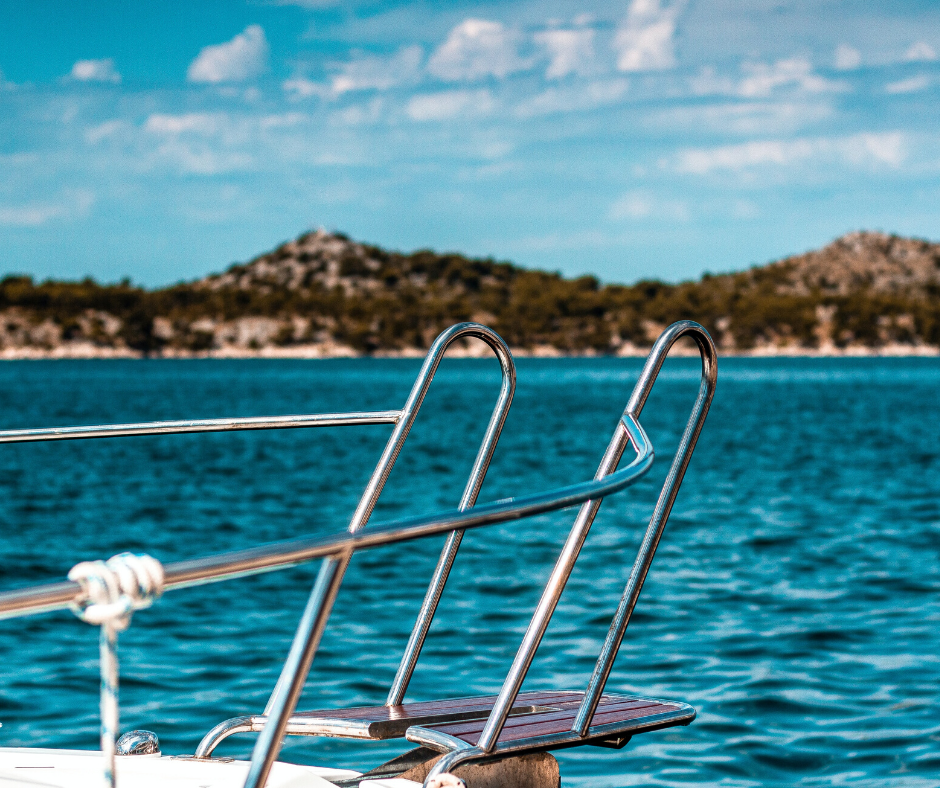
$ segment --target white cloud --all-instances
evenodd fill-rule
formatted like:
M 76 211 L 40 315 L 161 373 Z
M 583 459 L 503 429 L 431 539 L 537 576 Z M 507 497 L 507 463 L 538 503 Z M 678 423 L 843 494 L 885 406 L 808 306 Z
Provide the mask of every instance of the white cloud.
M 325 98 L 335 98 L 349 92 L 373 90 L 386 90 L 403 84 L 417 81 L 420 74 L 420 68 L 423 52 L 420 46 L 415 45 L 402 48 L 391 57 L 366 56 L 338 65 L 338 70 L 325 82 L 318 82 L 300 76 L 285 80 L 282 84 L 282 89 L 298 98 L 308 98 L 314 96 Z
M 307 115 L 295 112 L 288 112 L 288 113 L 277 115 L 268 115 L 261 118 L 259 122 L 259 129 L 266 130 L 292 128 L 303 124 L 309 119 Z
M 438 78 L 449 81 L 475 80 L 491 76 L 502 78 L 509 74 L 529 67 L 529 63 L 520 58 L 517 48 L 519 36 L 517 32 L 506 28 L 501 23 L 471 18 L 464 21 L 452 29 L 447 39 L 433 54 L 429 60 L 428 71 Z
M 617 103 L 628 90 L 629 83 L 626 78 L 600 80 L 563 88 L 557 87 L 550 87 L 542 92 L 521 102 L 514 113 L 519 117 L 525 118 L 565 112 L 585 111 Z
M 417 76 L 423 56 L 422 48 L 416 45 L 402 48 L 392 58 L 366 57 L 343 64 L 339 72 L 330 79 L 330 88 L 333 94 L 338 95 L 351 91 L 372 90 L 385 90 L 411 80 Z
M 623 195 L 612 204 L 608 211 L 608 218 L 615 220 L 637 220 L 653 218 L 685 221 L 689 219 L 690 212 L 686 202 L 673 200 L 661 200 L 645 192 L 639 191 L 633 191 Z
M 376 90 L 387 90 L 403 84 L 416 82 L 419 78 L 423 51 L 419 45 L 402 48 L 391 57 L 366 56 L 339 65 L 337 72 L 325 82 L 318 82 L 300 76 L 285 80 L 282 84 L 282 89 L 298 98 L 309 98 L 315 96 L 323 98 L 335 98 L 349 92 Z
M 22 206 L 0 206 L 0 226 L 33 227 L 42 225 L 61 215 L 61 210 L 58 206 L 34 204 Z
M 929 76 L 925 74 L 921 74 L 909 78 L 890 83 L 885 86 L 885 92 L 891 94 L 900 94 L 917 92 L 927 88 L 931 85 L 931 80 Z
M 899 132 L 889 132 L 887 133 L 864 133 L 845 138 L 837 146 L 838 150 L 850 161 L 859 164 L 884 164 L 896 167 L 903 163 L 907 155 L 905 135 Z
M 190 132 L 205 135 L 214 133 L 219 127 L 219 123 L 223 119 L 218 116 L 202 113 L 192 113 L 181 115 L 173 115 L 157 113 L 149 115 L 144 125 L 144 131 L 162 135 L 178 135 Z
M 238 171 L 248 170 L 254 163 L 253 158 L 247 153 L 235 151 L 218 150 L 203 146 L 197 146 L 177 141 L 169 141 L 159 148 L 157 160 L 171 165 L 182 172 L 205 176 L 213 176 Z
M 799 140 L 791 142 L 771 141 L 748 142 L 743 144 L 704 149 L 691 149 L 681 152 L 676 169 L 681 172 L 703 175 L 719 169 L 742 169 L 760 164 L 787 164 L 799 159 L 808 158 L 814 151 L 813 144 L 809 140 Z
M 417 121 L 441 121 L 460 117 L 486 115 L 493 111 L 495 103 L 489 91 L 484 89 L 474 91 L 462 90 L 447 91 L 414 96 L 408 103 L 406 110 L 408 116 Z
M 693 92 L 698 95 L 735 95 L 746 98 L 761 98 L 769 96 L 779 88 L 788 88 L 807 93 L 820 93 L 842 90 L 847 87 L 844 83 L 828 80 L 814 73 L 810 61 L 805 58 L 795 57 L 779 60 L 772 64 L 744 62 L 741 66 L 743 76 L 739 79 L 717 75 L 713 67 L 704 67 L 690 82 Z
M 126 124 L 123 120 L 117 119 L 113 119 L 88 128 L 85 133 L 85 140 L 90 144 L 95 144 L 105 139 L 112 138 L 125 129 Z
M 770 95 L 776 88 L 787 86 L 794 87 L 806 92 L 816 93 L 836 89 L 838 85 L 813 73 L 811 64 L 808 59 L 796 57 L 777 61 L 772 65 L 760 63 L 746 63 L 741 67 L 747 75 L 738 85 L 737 91 L 739 95 L 746 97 L 762 97 Z
M 385 107 L 384 100 L 380 97 L 376 96 L 366 103 L 347 107 L 336 113 L 335 118 L 345 125 L 353 126 L 357 126 L 376 123 L 382 118 Z
M 753 101 L 702 105 L 678 106 L 650 113 L 646 116 L 644 124 L 656 129 L 681 130 L 696 133 L 705 130 L 726 134 L 760 135 L 792 133 L 804 127 L 832 117 L 835 112 L 829 101 L 816 101 L 808 102 Z
M 146 152 L 145 162 L 152 166 L 169 164 L 184 172 L 210 176 L 250 168 L 254 163 L 253 156 L 247 151 L 257 140 L 257 133 L 266 119 L 249 119 L 234 117 L 224 113 L 191 113 L 180 115 L 154 113 L 149 116 L 142 126 L 143 133 L 157 139 L 156 145 L 151 142 L 141 142 Z
M 594 46 L 595 30 L 588 28 L 577 28 L 575 29 L 554 29 L 537 32 L 534 37 L 535 42 L 547 50 L 550 60 L 545 76 L 550 79 L 560 78 L 572 73 L 585 74 L 590 72 L 594 59 Z
M 913 62 L 916 61 L 932 61 L 937 59 L 936 51 L 928 44 L 922 41 L 918 41 L 911 46 L 905 54 L 905 60 Z
M 675 65 L 674 38 L 676 27 L 677 5 L 662 10 L 659 0 L 633 0 L 626 18 L 616 32 L 613 45 L 617 53 L 617 68 L 622 71 L 644 71 L 670 68 Z
M 639 192 L 632 192 L 624 195 L 612 204 L 608 213 L 609 217 L 615 219 L 631 218 L 635 219 L 648 217 L 653 209 L 652 203 L 647 194 Z
M 120 83 L 121 76 L 116 69 L 112 58 L 93 60 L 80 60 L 74 63 L 69 75 L 71 79 L 78 81 Z
M 267 68 L 268 45 L 263 29 L 258 25 L 250 25 L 242 32 L 226 43 L 204 47 L 188 69 L 187 78 L 190 82 L 203 83 L 214 83 L 237 82 L 248 80 L 262 73 Z
M 858 68 L 862 63 L 861 53 L 856 49 L 846 44 L 840 44 L 836 49 L 834 61 L 835 68 L 839 70 L 852 70 Z
M 698 74 L 688 81 L 694 94 L 701 96 L 720 94 L 726 94 L 731 95 L 737 92 L 737 84 L 732 78 L 718 75 L 714 67 L 706 66 L 701 68 Z
M 87 215 L 94 202 L 94 196 L 91 192 L 84 190 L 76 190 L 64 194 L 56 202 L 32 203 L 22 205 L 6 206 L 0 205 L 0 226 L 27 227 L 36 227 L 44 225 L 55 219 L 71 219 Z
M 326 97 L 330 95 L 330 89 L 327 85 L 302 77 L 296 77 L 283 81 L 282 88 L 285 92 L 294 94 L 297 98 L 308 98 L 315 96 Z
M 899 166 L 906 157 L 904 134 L 898 132 L 868 133 L 839 138 L 803 138 L 791 140 L 774 140 L 758 141 L 712 148 L 688 149 L 679 153 L 676 168 L 679 172 L 702 175 L 721 170 L 741 171 L 758 166 L 790 166 L 821 158 L 834 158 L 858 165 L 878 165 Z

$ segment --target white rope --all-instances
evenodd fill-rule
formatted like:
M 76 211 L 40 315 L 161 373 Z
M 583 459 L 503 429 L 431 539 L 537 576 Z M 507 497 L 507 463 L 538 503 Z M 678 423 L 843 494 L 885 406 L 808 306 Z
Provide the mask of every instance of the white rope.
M 461 779 L 450 773 L 442 773 L 430 779 L 423 788 L 466 788 L 465 782 Z
M 104 788 L 115 788 L 115 738 L 119 729 L 117 634 L 129 627 L 132 612 L 150 606 L 163 591 L 164 573 L 161 563 L 150 556 L 122 553 L 106 561 L 82 562 L 73 567 L 67 578 L 79 583 L 83 591 L 82 599 L 72 605 L 73 612 L 84 621 L 100 626 L 100 663 L 101 679 L 100 702 L 101 728 L 101 747 L 104 758 Z

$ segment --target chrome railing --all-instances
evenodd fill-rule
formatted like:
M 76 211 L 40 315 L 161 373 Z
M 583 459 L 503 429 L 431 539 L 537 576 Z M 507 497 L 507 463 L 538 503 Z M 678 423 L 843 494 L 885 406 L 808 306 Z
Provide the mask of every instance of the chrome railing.
M 441 333 L 431 347 L 380 459 L 374 470 L 348 527 L 349 533 L 357 533 L 368 522 L 395 462 L 407 437 L 447 348 L 458 339 L 473 337 L 485 341 L 496 354 L 502 369 L 501 389 L 459 505 L 460 510 L 470 509 L 476 501 L 511 404 L 516 384 L 515 368 L 509 348 L 495 332 L 480 324 L 466 323 L 457 325 Z M 280 677 L 266 705 L 264 714 L 281 724 L 281 709 L 289 706 L 291 713 L 300 695 L 313 656 L 323 632 L 352 553 L 342 552 L 324 559 Z M 444 545 L 402 662 L 401 681 L 407 684 L 419 655 L 460 544 L 462 533 L 454 531 Z
M 380 411 L 376 412 L 361 412 L 219 419 L 170 421 L 83 427 L 48 428 L 0 431 L 0 444 L 48 441 L 214 432 L 253 430 L 267 430 L 364 425 L 397 424 L 402 416 L 402 411 Z
M 698 345 L 702 366 L 699 391 L 671 466 L 662 487 L 627 583 L 576 716 L 570 736 L 557 736 L 558 741 L 589 737 L 590 726 L 627 627 L 710 407 L 717 383 L 717 354 L 712 339 L 702 326 L 691 321 L 681 321 L 671 325 L 660 335 L 650 353 L 596 474 L 595 480 L 608 479 L 624 471 L 615 471 L 628 442 L 633 439 L 627 430 L 628 419 L 639 425 L 638 419 L 670 348 L 683 336 L 691 337 Z M 427 780 L 452 770 L 462 763 L 483 759 L 493 754 L 504 726 L 582 546 L 599 509 L 602 496 L 597 495 L 583 503 L 538 604 L 509 671 L 475 747 L 457 740 L 454 750 L 443 755 L 430 772 Z M 437 732 L 421 731 L 424 736 Z
M 699 393 L 640 550 L 575 723 L 579 736 L 586 735 L 714 394 L 717 375 L 715 347 L 705 329 L 686 320 L 669 326 L 653 347 L 593 481 L 473 507 L 514 394 L 515 372 L 509 350 L 495 332 L 475 324 L 461 324 L 443 333 L 433 345 L 402 411 L 309 416 L 176 422 L 49 430 L 20 430 L 0 433 L 0 442 L 66 439 L 184 432 L 391 423 L 396 425 L 345 534 L 322 538 L 303 538 L 166 565 L 164 589 L 176 589 L 285 568 L 318 558 L 324 559 L 278 682 L 265 711 L 266 720 L 254 748 L 245 788 L 260 788 L 265 784 L 300 694 L 345 571 L 354 551 L 450 532 L 389 695 L 389 704 L 401 701 L 427 633 L 464 530 L 515 520 L 581 504 L 580 510 L 477 745 L 443 756 L 431 776 L 492 752 L 603 498 L 633 484 L 651 468 L 654 452 L 638 418 L 670 347 L 684 335 L 696 341 L 703 361 Z M 468 335 L 484 340 L 495 351 L 504 373 L 501 390 L 457 512 L 402 519 L 364 529 L 421 405 L 448 344 Z M 85 600 L 78 583 L 63 582 L 0 593 L 0 619 L 70 607 Z M 629 443 L 637 455 L 624 469 L 616 468 Z

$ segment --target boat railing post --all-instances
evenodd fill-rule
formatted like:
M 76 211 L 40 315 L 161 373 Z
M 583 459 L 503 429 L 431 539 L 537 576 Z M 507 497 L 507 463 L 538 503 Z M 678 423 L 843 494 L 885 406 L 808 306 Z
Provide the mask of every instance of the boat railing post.
M 325 558 L 277 683 L 265 707 L 266 725 L 253 750 L 245 788 L 263 788 L 282 744 L 284 732 L 304 686 L 314 656 L 350 559 L 351 552 L 336 558 Z M 464 336 L 476 336 L 499 346 L 503 343 L 493 331 L 476 323 L 462 323 L 451 327 L 440 334 L 430 348 L 399 418 L 353 514 L 347 531 L 354 534 L 365 526 L 373 511 L 423 402 L 434 376 L 449 345 Z
M 698 345 L 702 364 L 701 382 L 698 394 L 672 464 L 665 480 L 618 607 L 612 621 L 572 728 L 580 736 L 586 736 L 656 551 L 708 412 L 717 384 L 717 353 L 711 337 L 703 327 L 691 321 L 681 321 L 670 326 L 658 339 L 648 358 L 627 408 L 628 412 L 638 418 L 669 350 L 683 336 L 691 336 Z
M 464 533 L 461 529 L 449 533 L 441 553 L 386 700 L 386 706 L 395 706 L 402 703 L 418 659 L 435 614 Z M 484 341 L 492 348 L 498 359 L 502 370 L 502 379 L 500 393 L 477 454 L 458 508 L 463 512 L 475 504 L 491 461 L 512 402 L 516 383 L 515 367 L 509 348 L 497 334 L 488 329 L 484 332 L 469 334 Z
M 484 727 L 477 745 L 481 750 L 488 752 L 495 746 L 539 646 L 601 504 L 602 497 L 583 502 L 550 576 L 515 657 Z M 615 471 L 627 446 L 632 442 L 638 454 L 648 447 L 637 445 L 637 435 L 644 435 L 635 418 L 626 411 L 616 428 L 595 475 L 594 480 L 602 479 Z M 629 429 L 628 424 L 636 424 L 636 430 Z M 653 450 L 649 447 L 650 457 Z
M 582 505 L 549 579 L 477 744 L 482 751 L 489 752 L 494 748 L 532 662 L 601 504 L 602 499 L 586 501 Z M 666 329 L 653 346 L 616 430 L 594 478 L 600 479 L 615 471 L 629 440 L 624 424 L 628 418 L 636 423 L 668 351 L 681 336 L 691 334 L 700 345 L 703 361 L 703 391 L 708 377 L 709 381 L 707 403 L 711 401 L 716 373 L 714 347 L 706 331 L 698 324 L 691 321 L 679 321 Z M 705 415 L 701 413 L 701 419 L 695 419 L 697 426 L 696 439 Z M 591 717 L 600 695 L 598 690 L 591 713 Z M 678 484 L 673 484 L 672 501 L 678 489 Z M 711 354 L 706 357 L 706 345 Z M 686 458 L 682 471 L 689 462 Z
M 351 550 L 341 555 L 324 559 L 301 619 L 278 684 L 279 691 L 265 712 L 267 719 L 254 746 L 245 787 L 263 788 L 279 751 L 289 719 L 295 708 L 301 694 L 340 584 L 341 574 L 348 565 L 351 554 Z
M 454 341 L 467 336 L 477 337 L 488 343 L 497 354 L 503 371 L 503 380 L 500 394 L 464 496 L 471 490 L 474 502 L 477 495 L 510 406 L 515 387 L 515 368 L 507 346 L 497 334 L 487 327 L 473 323 L 462 323 L 442 332 L 431 346 L 393 431 L 362 495 L 348 527 L 349 533 L 356 533 L 368 522 L 417 415 L 446 350 Z M 426 607 L 434 589 L 437 589 L 424 630 L 426 633 L 460 542 L 451 535 L 446 543 L 425 600 Z M 286 682 L 291 681 L 286 666 L 267 702 L 263 714 L 270 714 Z M 341 583 L 346 568 L 344 564 L 336 574 L 335 582 Z M 414 651 L 412 670 L 424 638 L 423 634 Z
M 553 569 L 512 664 L 491 711 L 477 745 L 484 752 L 490 751 L 496 743 L 549 623 L 601 503 L 601 499 L 585 501 L 581 506 L 572 528 Z M 595 476 L 595 480 L 602 478 L 615 469 L 629 441 L 629 434 L 620 420 Z

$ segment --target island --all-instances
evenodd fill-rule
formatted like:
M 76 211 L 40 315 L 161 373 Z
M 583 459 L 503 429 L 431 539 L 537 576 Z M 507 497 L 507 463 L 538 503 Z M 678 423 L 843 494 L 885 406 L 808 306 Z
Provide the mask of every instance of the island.
M 0 281 L 0 358 L 216 357 L 255 357 L 421 356 L 441 329 L 460 321 L 480 321 L 502 334 L 517 355 L 644 355 L 663 327 L 678 319 L 693 319 L 706 326 L 724 355 L 937 355 L 940 351 L 940 243 L 866 231 L 847 233 L 823 248 L 734 273 L 701 276 L 698 281 L 603 284 L 593 276 L 573 278 L 498 261 L 423 250 L 407 253 L 390 251 L 321 229 L 301 236 L 251 260 L 203 279 L 150 290 L 130 283 L 100 284 L 92 280 L 35 282 L 29 276 L 8 275 Z M 455 352 L 473 356 L 482 351 L 471 342 Z

